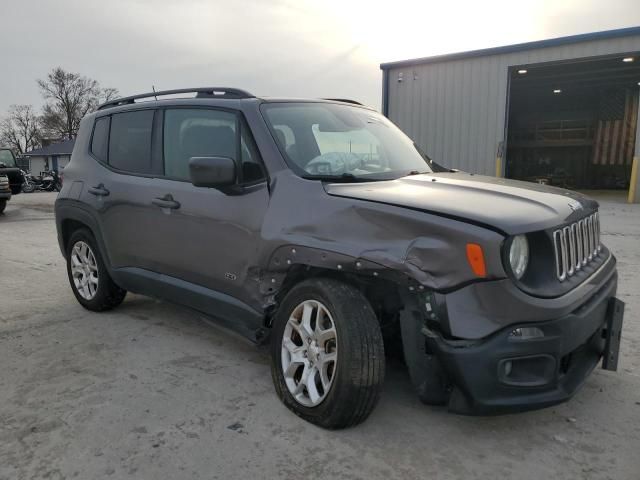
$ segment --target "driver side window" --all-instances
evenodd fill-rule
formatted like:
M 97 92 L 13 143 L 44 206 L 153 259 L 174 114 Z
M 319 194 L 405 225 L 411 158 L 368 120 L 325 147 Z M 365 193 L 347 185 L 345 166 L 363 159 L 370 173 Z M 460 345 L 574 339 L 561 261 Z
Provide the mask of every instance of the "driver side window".
M 179 180 L 190 181 L 189 166 L 189 161 L 191 157 L 219 156 L 237 159 L 237 123 L 236 116 L 231 112 L 208 109 L 169 109 L 165 111 L 164 126 L 164 172 L 167 177 Z
M 189 160 L 193 157 L 211 157 L 215 156 L 231 158 L 236 162 L 239 182 L 246 184 L 256 183 L 265 179 L 263 164 L 253 140 L 248 133 L 248 128 L 235 113 L 223 110 L 187 108 L 189 109 L 169 109 L 165 110 L 164 127 L 164 172 L 167 177 L 178 180 L 190 181 Z

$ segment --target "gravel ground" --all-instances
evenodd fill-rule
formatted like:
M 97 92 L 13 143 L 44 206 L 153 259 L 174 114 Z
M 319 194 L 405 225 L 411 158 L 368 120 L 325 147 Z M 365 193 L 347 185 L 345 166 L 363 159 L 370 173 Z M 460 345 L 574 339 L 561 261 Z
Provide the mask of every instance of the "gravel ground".
M 67 283 L 64 263 L 57 246 L 52 210 L 54 194 L 38 193 L 14 196 L 0 220 L 0 479 L 131 478 L 141 479 L 324 478 L 411 479 L 415 478 L 640 479 L 640 230 L 640 205 L 630 206 L 603 196 L 601 212 L 604 241 L 618 255 L 620 275 L 619 296 L 627 306 L 619 372 L 596 370 L 579 393 L 568 403 L 541 411 L 487 418 L 455 416 L 440 408 L 423 406 L 414 396 L 404 369 L 390 364 L 381 403 L 364 425 L 338 433 L 319 429 L 294 416 L 277 400 L 270 378 L 268 354 L 187 309 L 132 294 L 116 312 L 90 314 L 77 304 Z

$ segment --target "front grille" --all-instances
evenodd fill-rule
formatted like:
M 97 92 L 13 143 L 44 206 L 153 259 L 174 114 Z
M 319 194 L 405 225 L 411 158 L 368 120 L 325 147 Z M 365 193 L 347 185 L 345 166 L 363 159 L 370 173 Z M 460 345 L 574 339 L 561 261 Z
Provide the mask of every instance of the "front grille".
M 564 227 L 553 232 L 553 236 L 556 270 L 556 275 L 559 281 L 563 281 L 572 276 L 578 271 L 589 263 L 597 256 L 601 249 L 600 238 L 600 228 L 598 211 L 591 215 Z

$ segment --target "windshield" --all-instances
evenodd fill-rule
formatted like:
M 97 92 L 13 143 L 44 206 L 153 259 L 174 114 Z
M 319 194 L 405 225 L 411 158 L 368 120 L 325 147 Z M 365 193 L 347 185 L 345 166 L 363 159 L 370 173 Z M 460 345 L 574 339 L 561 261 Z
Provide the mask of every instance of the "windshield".
M 273 103 L 263 105 L 264 115 L 282 151 L 286 156 L 290 167 L 298 174 L 306 178 L 337 178 L 367 180 L 384 180 L 402 177 L 411 174 L 431 172 L 429 165 L 409 138 L 387 119 L 376 112 L 361 108 L 329 103 Z
M 16 167 L 16 164 L 15 159 L 11 150 L 5 149 L 0 149 L 0 167 Z

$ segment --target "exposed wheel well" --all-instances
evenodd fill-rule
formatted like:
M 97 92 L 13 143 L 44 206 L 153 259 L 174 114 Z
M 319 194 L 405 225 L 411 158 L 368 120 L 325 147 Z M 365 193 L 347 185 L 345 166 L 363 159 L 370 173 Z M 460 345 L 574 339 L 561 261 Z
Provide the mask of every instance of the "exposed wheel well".
M 379 321 L 385 343 L 385 351 L 401 358 L 403 354 L 401 337 L 400 332 L 399 313 L 404 307 L 399 285 L 390 280 L 363 274 L 348 273 L 330 269 L 300 265 L 294 265 L 290 269 L 275 297 L 276 308 L 291 289 L 297 284 L 309 278 L 318 277 L 332 278 L 354 286 L 362 292 L 370 303 Z M 271 314 L 267 318 L 267 326 L 271 327 Z

